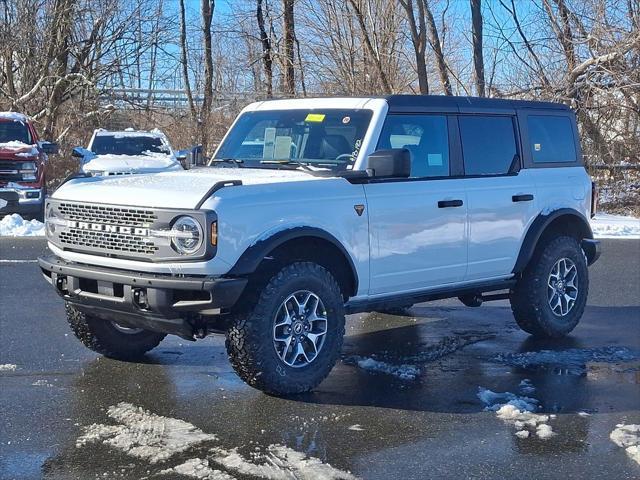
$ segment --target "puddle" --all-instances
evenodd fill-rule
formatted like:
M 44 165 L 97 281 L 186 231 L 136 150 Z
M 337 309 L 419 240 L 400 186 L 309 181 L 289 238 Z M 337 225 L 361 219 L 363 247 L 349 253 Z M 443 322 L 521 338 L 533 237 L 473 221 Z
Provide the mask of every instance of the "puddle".
M 394 355 L 387 352 L 375 353 L 370 356 L 353 355 L 343 358 L 344 363 L 355 366 L 373 372 L 387 374 L 405 381 L 412 381 L 417 379 L 421 373 L 420 365 L 435 361 L 459 350 L 468 345 L 495 338 L 495 334 L 480 332 L 460 331 L 454 336 L 448 336 L 433 344 L 427 346 L 419 352 L 405 356 Z
M 514 353 L 505 353 L 495 356 L 491 361 L 529 370 L 534 370 L 550 371 L 558 374 L 582 376 L 587 375 L 592 364 L 609 365 L 609 369 L 621 369 L 626 372 L 632 372 L 640 370 L 640 354 L 636 351 L 626 347 L 610 346 L 592 349 L 571 349 L 554 351 L 550 350 L 544 350 L 532 352 Z

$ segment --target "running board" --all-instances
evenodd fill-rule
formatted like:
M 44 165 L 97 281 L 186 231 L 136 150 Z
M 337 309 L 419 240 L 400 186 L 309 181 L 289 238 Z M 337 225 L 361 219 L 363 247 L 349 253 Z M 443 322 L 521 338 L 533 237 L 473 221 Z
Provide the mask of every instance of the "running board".
M 490 295 L 482 295 L 485 293 L 511 289 L 516 283 L 516 279 L 509 279 L 492 282 L 480 283 L 471 285 L 440 288 L 406 294 L 392 295 L 380 298 L 356 300 L 351 300 L 345 304 L 345 313 L 350 314 L 374 311 L 406 306 L 406 305 L 457 297 L 479 297 L 484 301 L 501 300 L 509 297 L 509 293 L 501 293 Z

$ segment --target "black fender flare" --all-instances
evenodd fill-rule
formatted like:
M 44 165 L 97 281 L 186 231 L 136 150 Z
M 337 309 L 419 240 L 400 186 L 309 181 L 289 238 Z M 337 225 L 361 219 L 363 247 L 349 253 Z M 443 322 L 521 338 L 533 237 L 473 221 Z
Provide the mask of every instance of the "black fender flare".
M 554 221 L 560 217 L 565 216 L 575 217 L 580 223 L 585 233 L 580 240 L 589 239 L 593 239 L 593 235 L 591 227 L 586 217 L 576 210 L 569 208 L 561 208 L 551 212 L 548 214 L 540 213 L 534 220 L 527 231 L 514 267 L 512 273 L 516 274 L 522 272 L 532 258 L 537 245 L 540 238 L 548 226 Z
M 356 268 L 352 258 L 338 239 L 326 231 L 316 227 L 300 226 L 276 232 L 271 236 L 259 241 L 247 248 L 227 274 L 227 276 L 245 276 L 254 273 L 264 258 L 268 256 L 273 250 L 287 242 L 299 238 L 310 237 L 327 241 L 337 248 L 343 255 L 347 259 L 354 283 L 353 290 L 354 296 L 358 289 L 358 276 Z

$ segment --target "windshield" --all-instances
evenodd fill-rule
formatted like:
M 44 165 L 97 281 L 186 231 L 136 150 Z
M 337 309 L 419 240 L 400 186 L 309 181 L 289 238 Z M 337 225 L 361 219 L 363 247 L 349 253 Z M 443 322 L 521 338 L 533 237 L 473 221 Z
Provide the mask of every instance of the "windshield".
M 164 144 L 160 138 L 148 136 L 138 136 L 128 135 L 124 136 L 110 135 L 97 135 L 94 139 L 90 150 L 97 155 L 128 155 L 163 154 L 168 155 L 170 151 L 168 146 Z
M 371 110 L 338 109 L 316 110 L 280 110 L 247 112 L 241 115 L 216 153 L 214 159 L 242 161 L 245 167 L 265 167 L 271 163 L 286 162 L 297 162 L 316 167 L 334 170 L 344 170 L 352 168 L 360 148 L 372 115 Z
M 16 141 L 31 145 L 32 142 L 30 132 L 26 125 L 18 121 L 0 121 L 0 143 L 6 143 Z

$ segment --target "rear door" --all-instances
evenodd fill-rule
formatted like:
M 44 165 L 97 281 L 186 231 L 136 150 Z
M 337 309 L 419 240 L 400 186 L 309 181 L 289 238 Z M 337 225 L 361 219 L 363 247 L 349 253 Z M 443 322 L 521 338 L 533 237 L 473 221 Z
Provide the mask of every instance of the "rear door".
M 521 153 L 516 116 L 514 112 L 502 114 L 462 114 L 458 117 L 464 169 L 465 186 L 468 202 L 469 231 L 468 267 L 465 279 L 471 281 L 503 277 L 510 274 L 517 258 L 523 237 L 529 225 L 537 215 L 535 181 L 529 170 L 521 170 Z
M 409 179 L 376 180 L 364 186 L 369 214 L 371 258 L 370 263 L 370 291 L 371 295 L 410 291 L 462 281 L 465 275 L 467 258 L 467 205 L 463 179 L 451 177 L 455 153 L 450 147 L 450 137 L 455 139 L 457 128 L 455 116 L 423 114 L 390 114 L 385 121 L 378 144 L 378 149 L 395 148 L 408 148 L 412 153 L 412 173 Z

